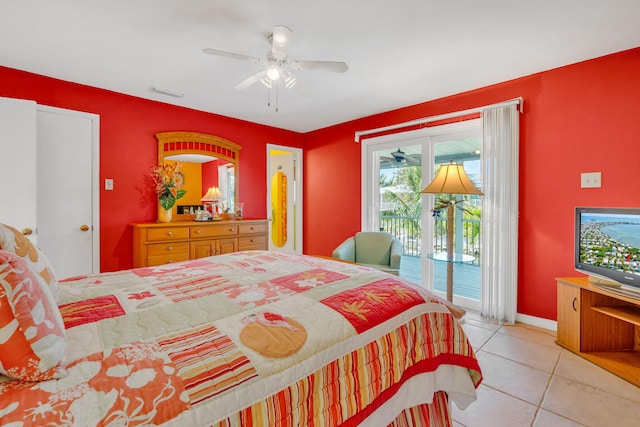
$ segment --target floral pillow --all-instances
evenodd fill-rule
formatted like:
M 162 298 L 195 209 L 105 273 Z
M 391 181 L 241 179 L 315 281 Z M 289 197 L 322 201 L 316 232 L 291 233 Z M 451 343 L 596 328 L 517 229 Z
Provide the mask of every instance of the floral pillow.
M 54 274 L 51 264 L 44 254 L 26 237 L 20 232 L 14 228 L 4 224 L 0 223 L 0 250 L 8 251 L 24 259 L 31 268 L 41 276 L 44 281 L 49 287 L 56 302 L 58 301 L 58 283 Z
M 30 269 L 25 260 L 9 252 L 0 250 L 0 373 L 23 381 L 39 381 L 66 376 L 65 364 L 67 344 L 65 338 L 63 321 L 58 307 L 46 285 L 38 282 L 43 280 Z

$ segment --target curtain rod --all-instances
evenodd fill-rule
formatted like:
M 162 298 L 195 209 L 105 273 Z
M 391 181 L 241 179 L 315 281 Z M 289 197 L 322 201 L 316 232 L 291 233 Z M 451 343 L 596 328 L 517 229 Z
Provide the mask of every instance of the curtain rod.
M 506 106 L 515 104 L 520 105 L 519 111 L 522 113 L 523 107 L 523 98 L 519 97 L 514 99 L 498 103 L 470 109 L 423 118 L 384 127 L 361 131 L 356 131 L 354 139 L 356 143 L 360 142 L 362 137 L 368 135 L 406 127 L 408 127 L 446 119 L 481 112 L 486 109 Z

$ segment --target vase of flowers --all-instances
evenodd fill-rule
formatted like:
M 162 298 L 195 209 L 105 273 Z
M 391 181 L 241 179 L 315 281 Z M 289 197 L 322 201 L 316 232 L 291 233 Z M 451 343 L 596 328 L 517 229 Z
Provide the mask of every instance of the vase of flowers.
M 172 209 L 178 199 L 182 197 L 186 194 L 186 190 L 181 188 L 183 184 L 183 176 L 180 170 L 182 166 L 182 162 L 177 162 L 173 163 L 166 163 L 152 167 L 151 176 L 155 186 L 155 190 L 158 198 L 158 222 L 171 222 L 172 216 Z

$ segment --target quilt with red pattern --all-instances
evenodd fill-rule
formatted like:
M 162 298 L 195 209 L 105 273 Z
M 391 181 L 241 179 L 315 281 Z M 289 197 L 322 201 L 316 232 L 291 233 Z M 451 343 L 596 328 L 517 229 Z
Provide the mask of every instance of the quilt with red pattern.
M 381 425 L 395 422 L 388 414 L 414 407 L 407 417 L 444 418 L 443 425 L 450 423 L 446 395 L 462 409 L 473 401 L 482 375 L 473 351 L 459 323 L 435 297 L 411 282 L 362 266 L 320 258 L 263 251 L 250 251 L 68 280 L 61 283 L 59 304 L 68 344 L 67 377 L 39 382 L 24 382 L 0 376 L 0 425 L 106 426 L 110 425 L 225 426 L 294 426 Z M 410 395 L 399 408 L 390 404 L 402 393 Z

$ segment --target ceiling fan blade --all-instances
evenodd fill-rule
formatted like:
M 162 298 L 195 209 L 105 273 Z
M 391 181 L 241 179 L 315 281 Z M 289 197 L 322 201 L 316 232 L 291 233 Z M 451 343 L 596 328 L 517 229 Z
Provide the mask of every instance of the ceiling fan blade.
M 279 59 L 287 56 L 287 49 L 291 39 L 292 30 L 285 26 L 277 25 L 274 29 L 271 41 L 272 43 L 272 53 L 274 57 Z
M 420 155 L 410 155 L 405 158 L 405 159 L 409 165 L 414 166 L 422 165 L 421 164 L 421 159 Z
M 261 63 L 263 61 L 259 58 L 256 58 L 240 54 L 209 48 L 204 48 L 206 49 L 202 49 L 203 52 L 209 54 L 228 58 L 241 60 L 252 61 L 257 63 Z
M 242 90 L 247 88 L 257 82 L 266 75 L 266 71 L 262 70 L 264 71 L 259 71 L 242 81 L 236 85 L 234 87 L 235 90 Z
M 292 61 L 290 65 L 293 68 L 297 70 L 322 71 L 334 72 L 339 73 L 343 73 L 348 70 L 348 66 L 345 62 L 327 61 Z

